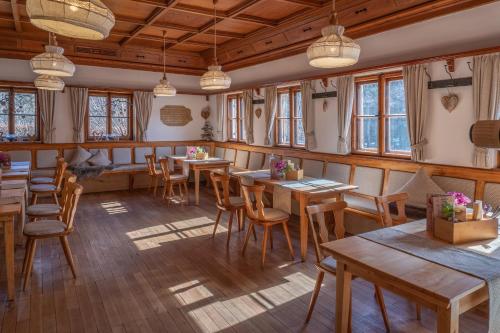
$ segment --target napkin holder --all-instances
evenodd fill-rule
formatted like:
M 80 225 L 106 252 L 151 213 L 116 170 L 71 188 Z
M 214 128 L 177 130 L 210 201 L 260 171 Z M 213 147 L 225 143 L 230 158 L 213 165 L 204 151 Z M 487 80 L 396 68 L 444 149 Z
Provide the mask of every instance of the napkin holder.
M 434 217 L 434 237 L 452 244 L 459 244 L 498 238 L 498 219 L 491 219 L 471 220 L 464 222 L 457 221 L 453 222 L 439 217 Z

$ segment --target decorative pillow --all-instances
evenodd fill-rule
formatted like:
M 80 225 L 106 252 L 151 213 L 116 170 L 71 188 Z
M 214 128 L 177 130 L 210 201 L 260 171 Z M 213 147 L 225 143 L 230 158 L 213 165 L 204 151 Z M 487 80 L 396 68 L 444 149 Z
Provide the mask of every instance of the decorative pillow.
M 75 152 L 71 161 L 69 164 L 71 166 L 77 166 L 85 162 L 92 157 L 92 154 L 90 152 L 83 148 L 79 146 L 78 145 L 76 152 Z
M 420 168 L 412 178 L 395 193 L 399 193 L 404 192 L 408 194 L 407 205 L 420 208 L 426 208 L 427 193 L 438 194 L 446 194 L 427 174 L 423 168 Z
M 107 151 L 102 149 L 100 149 L 96 154 L 89 159 L 88 160 L 89 164 L 95 166 L 107 166 L 111 164 L 111 160 L 109 160 Z

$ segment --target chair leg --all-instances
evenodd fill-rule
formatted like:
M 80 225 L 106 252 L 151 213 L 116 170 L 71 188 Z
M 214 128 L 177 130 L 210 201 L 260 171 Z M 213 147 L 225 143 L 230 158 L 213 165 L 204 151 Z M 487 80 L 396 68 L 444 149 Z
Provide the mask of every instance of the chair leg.
M 390 325 L 385 305 L 384 298 L 383 294 L 380 288 L 376 284 L 375 286 L 375 290 L 376 298 L 380 308 L 383 318 L 385 327 L 387 332 L 390 332 Z
M 216 219 L 214 227 L 213 232 L 212 238 L 214 238 L 216 233 L 217 228 L 219 224 L 222 212 L 221 210 L 218 210 Z
M 305 322 L 308 323 L 310 320 L 318 297 L 322 282 L 324 278 L 325 272 L 320 270 L 318 273 L 315 285 L 311 298 Z
M 32 193 L 32 198 L 31 205 L 35 205 L 37 202 L 37 193 Z
M 26 242 L 24 259 L 23 260 L 22 273 L 23 275 L 26 270 L 26 268 L 28 260 L 29 253 L 31 249 L 33 239 L 29 237 L 28 238 Z
M 57 195 L 57 193 L 52 193 L 52 195 L 54 199 L 56 205 L 59 205 L 59 201 Z
M 269 226 L 269 230 L 270 246 L 271 251 L 273 248 L 273 239 L 272 226 Z
M 416 316 L 418 321 L 422 320 L 421 319 L 421 305 L 417 303 L 416 304 Z
M 227 244 L 225 245 L 229 246 L 230 239 L 232 230 L 232 226 L 234 211 L 232 211 L 231 210 L 230 215 L 228 222 L 228 229 L 227 240 Z
M 33 239 L 29 250 L 26 267 L 24 274 L 23 288 L 23 292 L 25 290 L 32 271 L 33 261 L 36 249 L 36 245 L 37 241 L 36 239 Z
M 162 199 L 166 199 L 166 196 L 167 190 L 169 186 L 168 182 L 166 183 L 165 184 L 163 190 Z
M 253 232 L 255 236 L 254 222 L 250 222 L 249 227 L 245 236 L 245 240 L 242 249 L 242 255 L 244 255 L 248 242 L 248 241 L 250 237 L 251 232 Z
M 285 235 L 287 241 L 288 247 L 293 261 L 294 257 L 294 252 L 291 240 L 288 229 L 287 222 L 283 222 L 282 224 Z
M 71 269 L 72 273 L 74 279 L 76 279 L 76 274 L 73 260 L 72 255 L 67 238 L 66 236 L 63 236 L 59 237 L 66 259 Z
M 236 211 L 237 217 L 238 227 L 238 231 L 239 233 L 242 229 L 241 211 L 240 209 L 239 209 L 237 209 Z
M 159 178 L 155 176 L 154 177 L 154 183 L 153 196 L 156 197 L 158 188 L 158 184 Z
M 188 185 L 186 180 L 184 183 L 183 183 L 186 195 L 186 199 L 185 199 L 187 204 L 189 204 L 189 198 Z
M 264 231 L 262 243 L 262 247 L 261 262 L 261 266 L 264 267 L 266 253 L 267 241 L 269 234 L 269 228 L 266 224 L 264 227 Z

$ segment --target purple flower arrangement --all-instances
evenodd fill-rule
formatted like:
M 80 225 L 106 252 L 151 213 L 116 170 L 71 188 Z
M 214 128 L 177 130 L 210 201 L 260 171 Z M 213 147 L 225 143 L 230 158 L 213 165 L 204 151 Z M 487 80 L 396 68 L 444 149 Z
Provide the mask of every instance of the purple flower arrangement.
M 455 205 L 464 206 L 466 206 L 472 202 L 472 200 L 463 193 L 459 192 L 447 192 L 447 195 L 451 195 L 454 199 L 454 201 Z
M 9 154 L 4 152 L 0 152 L 0 165 L 3 167 L 10 167 L 11 165 L 11 158 Z

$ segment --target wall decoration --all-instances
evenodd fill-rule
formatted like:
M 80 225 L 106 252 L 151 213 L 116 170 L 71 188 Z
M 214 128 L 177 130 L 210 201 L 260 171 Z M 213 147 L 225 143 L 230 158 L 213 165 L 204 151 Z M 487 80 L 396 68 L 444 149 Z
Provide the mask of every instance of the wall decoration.
M 184 126 L 193 120 L 190 109 L 184 106 L 174 105 L 166 105 L 160 109 L 160 118 L 163 123 L 168 126 Z
M 450 94 L 441 97 L 441 102 L 447 111 L 451 113 L 456 107 L 458 105 L 459 99 L 458 95 L 457 95 L 453 93 L 448 93 Z
M 260 118 L 262 113 L 262 109 L 260 107 L 256 109 L 255 112 L 256 115 L 258 119 Z
M 205 120 L 209 118 L 210 114 L 210 108 L 211 107 L 207 106 L 203 108 L 201 112 L 201 115 Z
M 213 140 L 213 127 L 208 120 L 205 120 L 204 127 L 203 125 L 202 130 L 201 139 L 204 140 L 209 141 Z

